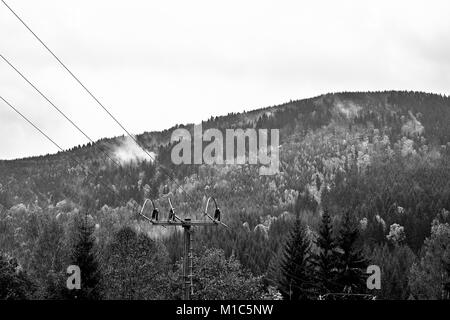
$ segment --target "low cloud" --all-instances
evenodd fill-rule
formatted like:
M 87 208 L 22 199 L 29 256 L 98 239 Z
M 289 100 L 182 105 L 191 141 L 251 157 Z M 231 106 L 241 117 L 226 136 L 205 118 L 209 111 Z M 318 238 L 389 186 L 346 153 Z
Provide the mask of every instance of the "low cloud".
M 122 165 L 125 164 L 141 162 L 147 161 L 152 162 L 156 159 L 156 153 L 147 150 L 146 152 L 139 146 L 136 143 L 131 137 L 127 136 L 119 139 L 119 146 L 116 146 L 113 152 L 114 156 Z

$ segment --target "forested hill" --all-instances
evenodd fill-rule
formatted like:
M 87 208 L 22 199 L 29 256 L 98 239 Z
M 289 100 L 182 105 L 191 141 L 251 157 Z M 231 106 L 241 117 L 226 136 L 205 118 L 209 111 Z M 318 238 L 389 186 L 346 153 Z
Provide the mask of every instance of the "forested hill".
M 337 225 L 343 212 L 352 212 L 360 223 L 367 246 L 382 246 L 397 238 L 417 255 L 430 233 L 431 222 L 439 214 L 445 217 L 450 209 L 450 97 L 427 93 L 388 91 L 326 94 L 315 98 L 294 101 L 253 111 L 211 118 L 203 123 L 203 129 L 264 128 L 280 129 L 280 172 L 272 176 L 260 176 L 256 165 L 174 165 L 170 158 L 172 128 L 162 132 L 146 132 L 135 137 L 154 155 L 156 161 L 151 161 L 130 139 L 123 137 L 103 140 L 52 155 L 0 162 L 0 221 L 8 221 L 0 225 L 0 246 L 13 252 L 16 257 L 26 259 L 26 226 L 43 214 L 60 219 L 78 211 L 88 197 L 94 204 L 90 210 L 105 240 L 123 225 L 132 225 L 138 230 L 165 241 L 172 259 L 177 260 L 180 243 L 170 231 L 151 228 L 136 215 L 146 197 L 157 198 L 168 190 L 178 213 L 183 216 L 196 216 L 204 207 L 207 194 L 218 198 L 225 220 L 232 230 L 206 231 L 196 234 L 196 240 L 209 246 L 223 249 L 227 255 L 234 253 L 244 265 L 256 274 L 263 274 L 285 236 L 294 215 L 300 215 L 314 233 L 324 210 L 328 211 Z M 121 163 L 120 168 L 103 156 L 100 149 L 105 150 Z M 165 172 L 170 172 L 177 184 L 168 178 Z M 182 125 L 187 129 L 192 130 L 192 125 Z
M 280 129 L 281 145 L 282 173 L 273 179 L 282 177 L 297 164 L 300 158 L 323 162 L 335 156 L 337 145 L 364 144 L 365 139 L 370 143 L 375 138 L 388 138 L 390 144 L 405 148 L 411 144 L 412 149 L 427 146 L 431 154 L 441 155 L 450 139 L 450 98 L 439 95 L 416 92 L 393 92 L 349 93 L 329 94 L 310 99 L 293 101 L 280 105 L 243 113 L 211 118 L 203 123 L 203 130 L 210 128 L 226 129 L 241 128 L 273 128 Z M 146 132 L 136 136 L 137 140 L 151 152 L 157 160 L 156 164 L 127 137 L 120 137 L 100 140 L 93 145 L 89 143 L 57 154 L 0 162 L 0 204 L 7 208 L 15 204 L 24 203 L 55 204 L 67 198 L 72 199 L 83 189 L 88 193 L 95 192 L 100 205 L 119 205 L 131 199 L 141 201 L 143 196 L 142 187 L 147 184 L 151 189 L 151 195 L 156 196 L 159 185 L 167 183 L 165 174 L 156 174 L 159 163 L 169 169 L 172 174 L 181 180 L 189 177 L 196 179 L 200 169 L 207 169 L 202 166 L 173 166 L 170 159 L 170 137 L 173 130 L 182 127 L 192 130 L 192 125 L 182 125 L 160 132 Z M 123 166 L 119 169 L 111 160 L 107 159 L 102 150 L 107 152 Z M 120 200 L 104 184 L 115 187 L 123 195 Z M 294 155 L 298 147 L 310 147 L 303 155 Z M 297 176 L 307 168 L 303 167 L 293 174 Z M 324 141 L 331 132 L 333 140 Z M 294 189 L 304 188 L 297 182 Z M 215 166 L 215 170 L 224 169 Z M 290 175 L 291 182 L 295 179 Z

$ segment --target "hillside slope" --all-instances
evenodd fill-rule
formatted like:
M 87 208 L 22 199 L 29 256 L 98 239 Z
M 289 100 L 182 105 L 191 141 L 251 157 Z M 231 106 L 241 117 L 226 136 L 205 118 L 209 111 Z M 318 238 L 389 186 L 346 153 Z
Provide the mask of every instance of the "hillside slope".
M 406 229 L 406 243 L 417 252 L 429 234 L 431 221 L 441 210 L 450 210 L 450 98 L 427 93 L 390 91 L 384 92 L 326 94 L 315 98 L 300 100 L 244 113 L 211 118 L 203 123 L 203 129 L 272 128 L 280 130 L 280 172 L 272 176 L 259 176 L 257 165 L 174 165 L 170 159 L 170 134 L 177 127 L 161 132 L 147 132 L 135 137 L 155 155 L 156 161 L 149 161 L 128 139 L 121 137 L 100 140 L 94 145 L 79 146 L 67 151 L 52 155 L 0 162 L 0 203 L 3 215 L 17 220 L 14 225 L 24 224 L 25 217 L 44 210 L 50 211 L 54 215 L 70 213 L 81 205 L 87 197 L 95 202 L 95 216 L 100 226 L 130 223 L 153 236 L 171 240 L 174 235 L 165 230 L 154 231 L 135 215 L 146 197 L 158 198 L 164 191 L 170 191 L 175 205 L 181 216 L 200 216 L 207 195 L 213 195 L 219 200 L 225 219 L 233 230 L 205 231 L 198 235 L 199 240 L 209 245 L 223 248 L 227 253 L 236 252 L 243 263 L 257 273 L 265 272 L 267 261 L 277 250 L 293 215 L 297 213 L 314 229 L 323 210 L 329 210 L 337 221 L 342 211 L 352 210 L 364 226 L 365 237 L 375 242 L 385 242 L 391 224 L 398 223 Z M 103 158 L 98 146 L 115 155 L 123 165 L 119 168 Z M 177 184 L 166 177 L 167 170 L 177 180 Z M 248 259 L 248 253 L 256 250 L 261 253 Z M 192 130 L 192 125 L 184 125 L 187 129 Z M 185 193 L 176 185 L 180 183 Z

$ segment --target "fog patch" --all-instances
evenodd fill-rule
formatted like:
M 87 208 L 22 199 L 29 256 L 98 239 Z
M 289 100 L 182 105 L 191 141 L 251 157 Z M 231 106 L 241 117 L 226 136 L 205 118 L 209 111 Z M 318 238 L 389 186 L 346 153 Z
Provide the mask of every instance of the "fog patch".
M 411 111 L 408 112 L 410 119 L 403 125 L 401 129 L 403 134 L 410 137 L 420 136 L 422 135 L 424 131 L 424 127 L 418 119 L 413 115 Z
M 114 156 L 122 165 L 127 164 L 147 161 L 152 162 L 156 159 L 156 152 L 148 151 L 147 149 L 148 155 L 131 137 L 127 136 L 119 139 L 119 145 L 114 148 L 113 152 Z M 136 139 L 135 137 L 132 138 Z
M 349 120 L 353 119 L 358 116 L 359 113 L 362 109 L 362 107 L 350 101 L 343 102 L 341 101 L 336 101 L 334 104 L 335 110 L 339 113 L 345 116 Z

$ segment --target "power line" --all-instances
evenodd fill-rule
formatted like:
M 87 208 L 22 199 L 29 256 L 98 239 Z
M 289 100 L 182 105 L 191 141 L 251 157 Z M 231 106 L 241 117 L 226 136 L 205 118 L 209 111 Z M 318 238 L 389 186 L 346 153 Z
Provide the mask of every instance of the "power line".
M 16 112 L 18 114 L 26 121 L 44 136 L 59 149 L 62 151 L 64 151 L 62 147 L 61 147 L 52 139 L 38 127 L 25 116 L 17 109 L 11 104 L 1 96 L 0 95 L 0 99 Z
M 4 0 L 1 0 L 2 2 L 13 14 L 26 28 L 42 45 L 56 60 L 72 77 L 91 97 L 123 130 L 153 161 L 157 161 L 155 159 L 139 142 L 119 121 L 99 100 L 81 81 L 62 61 L 37 35 L 18 15 Z M 160 165 L 161 170 L 177 185 L 180 189 L 184 191 L 187 196 L 192 200 L 190 196 L 184 188 L 174 179 L 170 173 L 165 170 L 164 166 Z
M 64 149 L 51 138 L 44 132 L 35 124 L 30 120 L 28 118 L 9 102 L 1 96 L 0 95 L 0 99 L 13 110 L 18 114 L 27 122 L 32 126 L 47 139 L 61 151 L 64 152 Z M 87 174 L 92 176 L 92 177 L 96 178 L 96 176 L 87 168 L 79 161 L 75 158 L 71 157 L 76 163 L 85 169 Z M 119 192 L 108 185 L 105 184 L 99 180 L 100 185 L 101 184 L 110 190 L 111 190 L 116 194 L 120 196 Z
M 120 122 L 97 98 L 81 81 L 61 60 L 38 36 L 19 16 L 4 0 L 1 0 L 3 3 L 14 15 L 42 45 L 58 62 L 72 77 L 91 97 L 122 129 L 155 163 L 155 159 L 124 126 Z M 187 192 L 176 180 L 170 173 L 166 171 L 166 170 L 162 164 L 159 165 L 164 174 L 171 180 L 192 200 L 191 196 Z
M 110 157 L 110 155 L 96 144 L 95 143 L 80 127 L 76 124 L 55 104 L 40 90 L 20 71 L 7 59 L 1 54 L 0 53 L 0 57 L 17 73 L 37 92 L 56 110 L 73 126 L 81 133 L 92 143 L 94 147 L 96 147 L 104 154 L 115 164 L 119 167 L 120 167 L 120 165 L 117 161 Z

